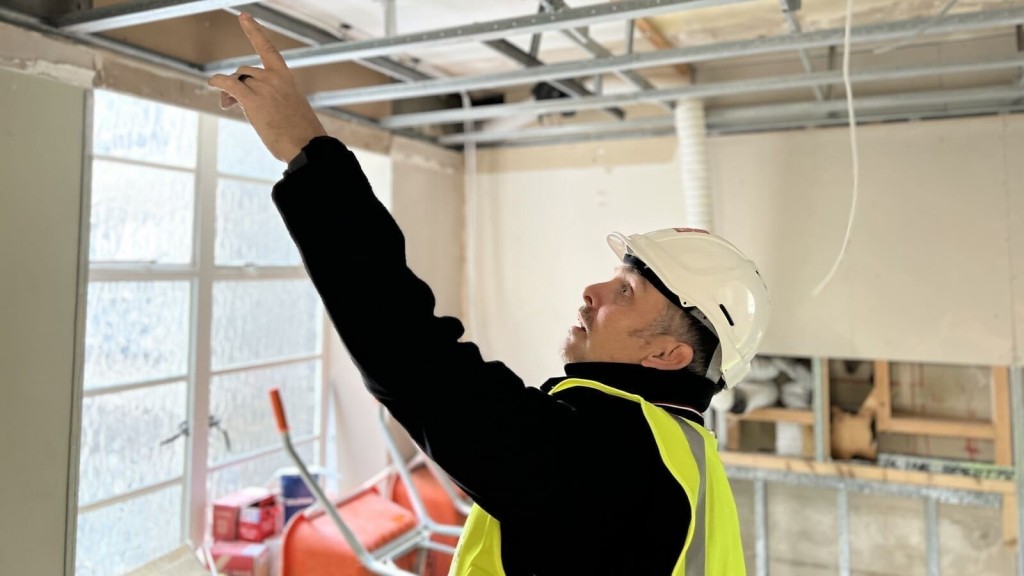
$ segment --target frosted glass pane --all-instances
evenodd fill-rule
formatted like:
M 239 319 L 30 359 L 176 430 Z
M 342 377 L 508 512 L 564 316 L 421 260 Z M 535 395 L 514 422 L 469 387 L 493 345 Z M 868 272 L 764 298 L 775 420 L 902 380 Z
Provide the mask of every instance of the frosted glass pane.
M 213 472 L 208 476 L 207 489 L 208 497 L 211 502 L 219 497 L 248 486 L 261 486 L 272 487 L 276 479 L 275 474 L 279 469 L 295 467 L 294 463 L 285 452 L 281 451 L 261 458 Z M 296 447 L 296 450 L 306 465 L 311 467 L 317 464 L 313 457 L 317 450 L 317 442 L 311 442 Z
M 215 263 L 222 266 L 259 265 L 301 265 L 301 258 L 296 247 L 271 199 L 271 185 L 245 182 L 223 178 L 218 182 L 217 201 L 217 231 L 215 247 Z
M 304 354 L 320 352 L 321 313 L 320 298 L 308 279 L 292 280 L 218 282 L 214 284 L 212 350 L 212 365 L 215 370 L 228 366 Z
M 185 449 L 188 438 L 182 437 L 162 447 L 159 442 L 177 433 L 179 423 L 186 419 L 186 383 L 182 382 L 143 389 L 83 398 L 80 463 L 79 505 L 84 505 L 177 477 L 184 473 Z
M 223 436 L 217 429 L 211 429 L 209 439 L 209 461 L 214 464 L 257 450 L 280 445 L 280 436 L 276 429 L 270 409 L 268 391 L 274 387 L 280 388 L 287 411 L 292 438 L 303 438 L 315 433 L 318 418 L 320 361 L 239 372 L 214 377 L 211 384 L 210 401 L 210 413 L 219 417 L 223 428 L 227 430 L 231 444 L 231 452 L 227 451 Z
M 189 346 L 190 283 L 185 281 L 170 282 L 89 282 L 85 342 L 85 389 L 93 389 L 111 385 L 186 374 Z
M 92 198 L 90 236 L 90 261 L 135 261 L 186 264 L 192 261 L 192 239 L 194 207 L 194 174 L 101 160 L 94 160 L 92 174 Z
M 221 118 L 218 122 L 218 172 L 225 174 L 275 181 L 281 179 L 287 166 L 284 162 L 279 161 L 271 155 L 251 126 L 247 123 Z
M 106 91 L 94 91 L 93 153 L 175 166 L 191 168 L 196 167 L 198 128 L 198 113 L 180 108 Z
M 110 576 L 122 574 L 171 551 L 181 544 L 182 490 L 181 486 L 173 486 L 162 490 L 97 510 L 79 515 L 76 551 L 76 576 Z

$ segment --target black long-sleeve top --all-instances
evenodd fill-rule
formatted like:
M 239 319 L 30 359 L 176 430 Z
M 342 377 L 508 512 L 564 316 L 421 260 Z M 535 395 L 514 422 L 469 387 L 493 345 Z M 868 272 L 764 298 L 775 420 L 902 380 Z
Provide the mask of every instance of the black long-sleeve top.
M 333 323 L 364 378 L 366 389 L 382 403 L 415 440 L 479 506 L 501 522 L 503 566 L 508 575 L 668 575 L 679 557 L 690 520 L 690 509 L 683 491 L 664 466 L 652 434 L 638 404 L 587 388 L 573 388 L 551 396 L 546 391 L 568 376 L 589 379 L 641 396 L 695 422 L 710 403 L 710 385 L 705 379 L 680 371 L 667 372 L 632 364 L 584 363 L 566 365 L 566 375 L 551 379 L 539 388 L 528 386 L 502 362 L 484 360 L 476 344 L 462 340 L 464 329 L 458 318 L 435 316 L 433 291 L 407 267 L 403 232 L 372 190 L 354 155 L 338 140 L 320 136 L 304 148 L 305 164 L 284 176 L 271 194 Z

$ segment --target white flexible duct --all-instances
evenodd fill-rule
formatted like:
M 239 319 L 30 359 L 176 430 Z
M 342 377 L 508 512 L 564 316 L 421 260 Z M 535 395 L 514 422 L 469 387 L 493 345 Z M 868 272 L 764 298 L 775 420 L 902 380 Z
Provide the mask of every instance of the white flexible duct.
M 703 102 L 697 99 L 686 99 L 677 101 L 675 109 L 675 119 L 678 142 L 678 152 L 687 227 L 711 230 L 712 224 L 712 201 L 709 183 L 706 156 L 706 126 Z
M 677 145 L 685 213 L 685 226 L 711 231 L 712 226 L 712 201 L 709 183 L 706 155 L 706 125 L 703 101 L 696 99 L 684 99 L 676 102 L 674 113 L 678 144 Z M 725 415 L 731 405 L 732 394 L 728 399 L 724 398 L 728 393 L 720 393 L 704 415 L 706 423 L 714 430 L 722 445 L 727 444 L 727 426 L 725 426 Z M 708 418 L 713 414 L 714 418 Z

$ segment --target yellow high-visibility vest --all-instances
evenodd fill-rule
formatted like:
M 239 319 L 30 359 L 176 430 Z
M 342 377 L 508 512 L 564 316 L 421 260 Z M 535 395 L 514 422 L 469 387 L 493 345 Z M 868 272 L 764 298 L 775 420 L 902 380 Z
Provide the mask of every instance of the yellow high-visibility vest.
M 717 442 L 712 434 L 699 425 L 673 415 L 638 396 L 590 380 L 568 379 L 553 387 L 551 394 L 570 388 L 580 386 L 594 389 L 639 403 L 655 437 L 663 462 L 684 491 L 691 509 L 691 520 L 683 546 L 671 576 L 745 576 L 745 566 L 736 507 L 724 468 L 718 456 Z M 454 555 L 449 576 L 502 576 L 500 523 L 475 504 L 465 525 Z

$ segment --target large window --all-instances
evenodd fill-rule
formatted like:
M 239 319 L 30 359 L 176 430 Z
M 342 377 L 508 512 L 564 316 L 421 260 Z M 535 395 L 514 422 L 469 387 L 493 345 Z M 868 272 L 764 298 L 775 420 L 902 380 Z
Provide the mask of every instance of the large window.
M 212 499 L 246 485 L 269 483 L 278 467 L 289 466 L 268 410 L 268 388 L 280 387 L 287 403 L 296 443 L 308 464 L 323 463 L 326 413 L 322 356 L 324 319 L 320 301 L 306 275 L 299 256 L 269 197 L 285 165 L 270 157 L 249 125 L 108 92 L 94 93 L 91 174 L 91 210 L 83 404 L 81 424 L 77 575 L 119 574 L 203 536 L 206 506 Z

